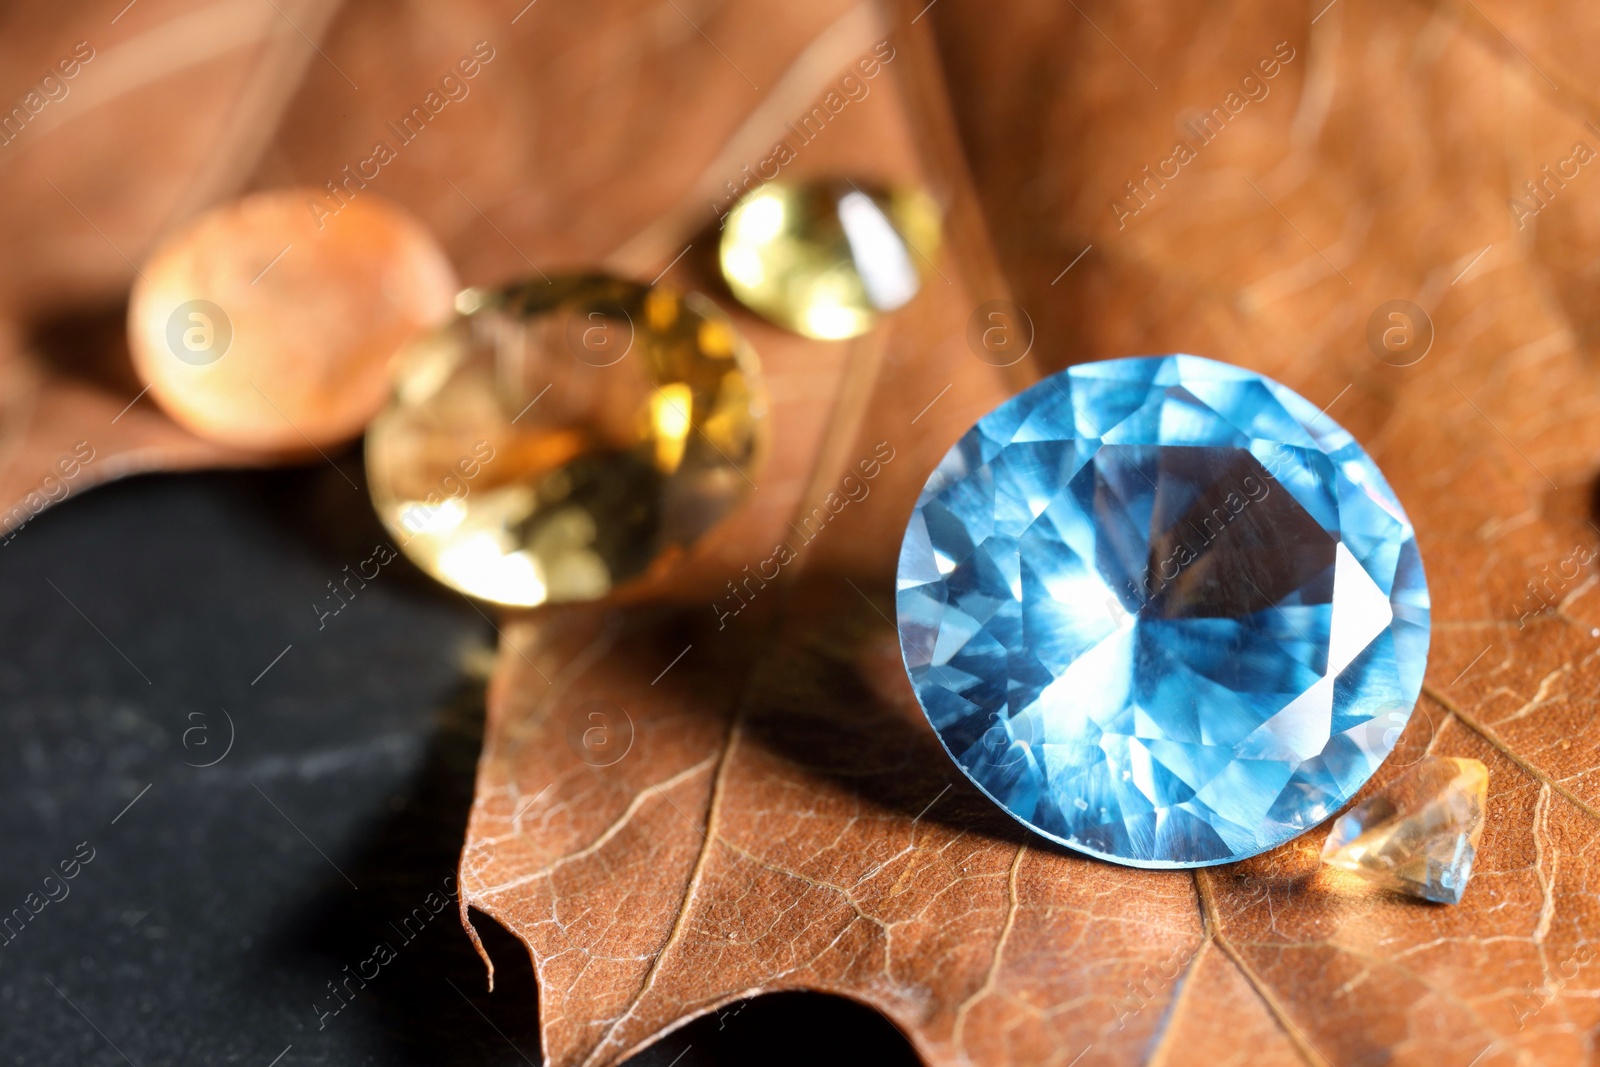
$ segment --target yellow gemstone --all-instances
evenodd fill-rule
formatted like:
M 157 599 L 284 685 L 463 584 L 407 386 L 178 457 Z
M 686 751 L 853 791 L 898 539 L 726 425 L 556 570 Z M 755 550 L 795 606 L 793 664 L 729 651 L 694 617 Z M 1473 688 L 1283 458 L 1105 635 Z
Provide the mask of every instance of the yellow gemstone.
M 1483 830 L 1488 780 L 1487 768 L 1479 760 L 1448 757 L 1426 757 L 1384 790 L 1353 807 L 1336 821 L 1324 846 L 1323 861 L 1386 888 L 1440 903 L 1458 903 L 1466 887 Z
M 764 449 L 765 403 L 755 354 L 720 311 L 702 297 L 603 276 L 540 278 L 495 291 L 467 290 L 457 300 L 459 315 L 444 327 L 411 343 L 397 358 L 394 396 L 367 430 L 367 469 L 374 505 L 387 528 L 410 559 L 439 580 L 474 597 L 517 606 L 600 598 L 622 583 L 665 569 L 751 490 Z
M 816 339 L 839 339 L 857 336 L 870 330 L 880 313 L 900 308 L 917 293 L 938 249 L 941 224 L 939 210 L 930 197 L 915 189 L 878 189 L 840 179 L 797 185 L 771 181 L 744 197 L 724 219 L 720 258 L 723 275 L 733 294 L 751 309 L 782 326 Z

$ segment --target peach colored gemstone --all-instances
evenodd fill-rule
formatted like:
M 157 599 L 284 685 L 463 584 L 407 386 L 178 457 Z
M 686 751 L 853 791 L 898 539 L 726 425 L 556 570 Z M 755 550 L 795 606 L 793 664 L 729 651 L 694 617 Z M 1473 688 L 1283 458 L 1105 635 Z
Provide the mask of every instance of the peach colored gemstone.
M 390 357 L 413 335 L 450 317 L 458 284 L 448 258 L 425 227 L 399 206 L 365 192 L 319 224 L 307 201 L 324 199 L 318 189 L 292 188 L 256 193 L 207 212 L 171 236 L 151 255 L 134 287 L 129 307 L 129 340 L 135 366 L 156 401 L 178 422 L 211 440 L 250 449 L 293 453 L 336 444 L 359 434 L 388 398 Z

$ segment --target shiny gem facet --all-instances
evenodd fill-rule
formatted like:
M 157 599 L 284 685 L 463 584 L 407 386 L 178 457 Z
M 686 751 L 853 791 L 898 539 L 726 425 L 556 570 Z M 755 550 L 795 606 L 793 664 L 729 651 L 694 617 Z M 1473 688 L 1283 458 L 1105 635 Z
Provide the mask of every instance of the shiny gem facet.
M 901 307 L 917 293 L 940 239 L 940 213 L 929 196 L 913 189 L 884 190 L 844 180 L 828 180 L 799 185 L 771 181 L 745 196 L 723 221 L 720 259 L 723 275 L 735 297 L 754 311 L 789 329 L 817 339 L 840 339 L 858 336 L 871 328 L 880 313 Z
M 1487 767 L 1475 758 L 1425 757 L 1384 789 L 1337 818 L 1324 845 L 1323 861 L 1388 889 L 1440 903 L 1459 903 L 1468 883 L 1484 827 L 1488 780 Z
M 956 444 L 931 475 L 911 517 L 900 554 L 897 598 L 902 651 L 917 697 L 945 748 L 974 782 L 1020 821 L 1055 841 L 1116 862 L 1149 867 L 1194 867 L 1240 859 L 1280 844 L 1332 815 L 1358 790 L 1394 746 L 1419 693 L 1429 638 L 1429 598 L 1411 524 L 1376 466 L 1350 435 L 1301 396 L 1257 373 L 1191 355 L 1091 362 L 1049 377 L 994 409 Z
M 629 580 L 663 568 L 732 509 L 750 489 L 763 450 L 765 406 L 754 353 L 723 314 L 700 296 L 603 276 L 557 276 L 493 291 L 467 290 L 457 301 L 462 313 L 451 324 L 414 342 L 398 356 L 394 398 L 367 430 L 367 465 L 372 497 L 385 526 L 410 558 L 437 579 L 472 596 L 516 606 L 599 598 Z

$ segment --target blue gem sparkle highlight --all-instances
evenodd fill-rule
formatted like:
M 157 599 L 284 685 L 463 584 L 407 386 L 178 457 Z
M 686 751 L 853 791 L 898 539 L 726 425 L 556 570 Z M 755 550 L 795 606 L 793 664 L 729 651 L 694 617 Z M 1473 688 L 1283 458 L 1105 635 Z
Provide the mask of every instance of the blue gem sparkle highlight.
M 1334 814 L 1368 779 L 1397 742 L 1419 695 L 1430 636 L 1429 597 L 1412 525 L 1375 464 L 1349 433 L 1292 390 L 1249 370 L 1186 354 L 1088 363 L 1051 376 L 1000 405 L 963 436 L 929 477 L 901 544 L 897 582 L 898 623 L 904 661 L 919 701 L 945 749 L 977 786 L 1025 825 L 1060 844 L 1115 862 L 1144 867 L 1199 867 L 1246 858 L 1285 842 Z

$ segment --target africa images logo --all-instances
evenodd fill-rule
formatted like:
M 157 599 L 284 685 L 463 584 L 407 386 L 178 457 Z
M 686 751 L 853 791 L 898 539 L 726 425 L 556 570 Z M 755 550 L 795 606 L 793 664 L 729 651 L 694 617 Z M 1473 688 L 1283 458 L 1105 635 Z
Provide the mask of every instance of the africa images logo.
M 1241 114 L 1251 102 L 1262 102 L 1271 93 L 1270 83 L 1298 54 L 1286 40 L 1275 45 L 1273 54 L 1258 61 L 1253 68 L 1241 77 L 1238 90 L 1228 92 L 1219 104 L 1208 110 L 1201 109 L 1189 116 L 1180 128 L 1184 135 L 1174 144 L 1169 156 L 1157 162 L 1153 168 L 1147 165 L 1142 168 L 1141 177 L 1125 182 L 1126 195 L 1110 201 L 1109 205 L 1119 230 L 1125 229 L 1128 220 L 1140 214 L 1171 181 L 1181 177 L 1182 169 L 1197 158 L 1201 150 L 1215 140 L 1232 120 Z

